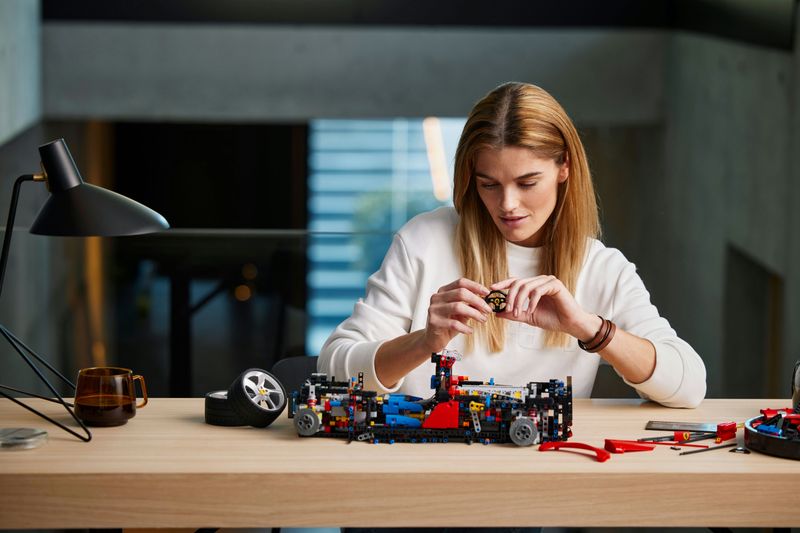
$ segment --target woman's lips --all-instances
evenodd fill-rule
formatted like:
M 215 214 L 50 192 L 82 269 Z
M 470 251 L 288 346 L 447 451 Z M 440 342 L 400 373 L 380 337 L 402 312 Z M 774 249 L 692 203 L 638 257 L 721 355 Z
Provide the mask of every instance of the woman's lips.
M 507 217 L 501 216 L 500 219 L 502 223 L 506 226 L 511 228 L 515 228 L 521 226 L 527 218 L 527 216 L 521 216 Z

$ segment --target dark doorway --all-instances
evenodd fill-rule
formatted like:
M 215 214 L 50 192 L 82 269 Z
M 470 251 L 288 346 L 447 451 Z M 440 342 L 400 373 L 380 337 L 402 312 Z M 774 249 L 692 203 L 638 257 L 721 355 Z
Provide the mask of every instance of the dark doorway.
M 782 302 L 783 286 L 781 278 L 770 271 L 755 259 L 730 245 L 727 250 L 726 265 L 723 357 L 724 379 L 721 396 L 735 398 L 764 398 L 780 396 L 786 392 L 780 389 L 779 384 L 789 380 L 780 380 L 778 374 L 781 345 L 781 328 L 780 313 Z
M 167 233 L 121 239 L 115 245 L 116 325 L 117 359 L 152 377 L 148 383 L 152 395 L 199 396 L 213 389 L 224 389 L 242 370 L 252 367 L 269 369 L 282 356 L 304 354 L 303 322 L 305 314 L 307 265 L 305 247 L 307 188 L 307 128 L 306 124 L 232 125 L 119 123 L 113 129 L 115 190 L 147 205 L 165 216 L 173 228 Z

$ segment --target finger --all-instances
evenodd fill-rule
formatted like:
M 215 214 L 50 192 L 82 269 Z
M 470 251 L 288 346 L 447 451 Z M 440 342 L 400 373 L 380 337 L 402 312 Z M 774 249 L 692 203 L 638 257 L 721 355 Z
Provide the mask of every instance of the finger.
M 507 288 L 511 286 L 518 278 L 512 277 L 505 280 L 497 282 L 493 284 L 488 287 L 492 290 L 502 290 Z
M 506 303 L 506 312 L 513 312 L 513 308 L 517 293 L 520 289 L 521 284 L 523 284 L 524 280 L 515 279 L 512 283 L 507 290 Z
M 510 310 L 516 318 L 525 310 L 523 310 L 523 306 L 530 297 L 531 292 L 534 290 L 550 281 L 550 276 L 538 276 L 528 280 L 516 289 L 514 300 L 510 305 L 511 309 Z M 528 308 L 530 311 L 530 303 Z
M 526 320 L 522 317 L 515 317 L 507 308 L 505 311 L 496 313 L 495 316 L 499 318 L 514 321 L 520 322 L 524 322 Z
M 458 288 L 438 295 L 437 301 L 450 302 L 464 302 L 476 309 L 487 314 L 492 312 L 492 309 L 484 299 L 468 289 L 464 288 Z
M 469 335 L 473 334 L 473 329 L 469 326 L 463 323 L 458 320 L 450 320 L 448 325 L 450 330 Z
M 445 332 L 451 338 L 456 333 L 465 333 L 470 334 L 472 333 L 472 329 L 469 325 L 470 318 L 463 316 L 445 316 L 434 314 L 427 323 L 432 330 L 444 333 Z
M 529 321 L 532 320 L 535 310 L 538 304 L 542 297 L 546 292 L 547 283 L 532 290 L 528 297 L 529 299 L 527 310 L 525 314 L 526 314 Z
M 532 290 L 529 296 L 529 302 L 526 314 L 528 318 L 528 321 L 531 321 L 538 304 L 543 296 L 555 294 L 559 290 L 558 282 L 554 277 L 545 283 Z
M 443 303 L 432 306 L 429 309 L 430 317 L 429 322 L 439 327 L 443 327 L 449 320 L 453 319 L 466 321 L 472 319 L 485 323 L 488 319 L 486 315 L 462 302 L 452 302 L 450 303 Z
M 488 319 L 486 314 L 479 311 L 465 303 L 460 301 L 447 304 L 448 315 L 451 317 L 462 317 L 471 318 L 485 323 Z
M 527 297 L 527 292 L 522 293 L 530 283 L 535 283 L 547 276 L 538 276 L 533 278 L 525 278 L 516 280 L 508 291 L 507 302 L 507 310 L 517 317 Z
M 490 291 L 488 288 L 472 280 L 465 278 L 460 278 L 440 288 L 438 292 L 444 292 L 460 288 L 464 288 L 482 296 L 486 296 Z
M 538 287 L 533 293 L 531 297 L 530 302 L 528 305 L 528 314 L 533 318 L 533 313 L 541 300 L 543 296 L 552 296 L 557 297 L 558 294 L 564 286 L 559 279 L 553 276 L 550 276 L 550 280 L 546 283 Z

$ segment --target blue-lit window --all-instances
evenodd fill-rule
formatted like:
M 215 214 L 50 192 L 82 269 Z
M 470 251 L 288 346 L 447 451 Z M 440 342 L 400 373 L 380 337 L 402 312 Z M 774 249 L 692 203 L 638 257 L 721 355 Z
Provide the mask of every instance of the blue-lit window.
M 356 299 L 363 297 L 367 277 L 378 269 L 394 232 L 415 215 L 442 205 L 452 205 L 452 173 L 455 150 L 465 119 L 423 119 L 355 120 L 315 120 L 310 123 L 308 224 L 312 233 L 309 244 L 307 352 L 316 355 L 332 330 L 351 313 Z

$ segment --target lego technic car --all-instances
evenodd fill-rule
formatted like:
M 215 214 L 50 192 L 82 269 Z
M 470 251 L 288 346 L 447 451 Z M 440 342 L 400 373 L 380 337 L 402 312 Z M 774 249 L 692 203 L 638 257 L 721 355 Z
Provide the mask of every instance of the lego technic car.
M 453 440 L 465 442 L 498 443 L 512 442 L 520 447 L 552 441 L 565 441 L 571 436 L 572 414 L 572 391 L 571 376 L 564 382 L 554 379 L 547 382 L 531 382 L 524 386 L 499 385 L 492 381 L 470 381 L 466 376 L 452 376 L 452 367 L 461 356 L 452 350 L 432 354 L 431 361 L 437 365 L 431 380 L 432 397 L 425 399 L 403 394 L 381 394 L 363 389 L 363 373 L 349 381 L 338 381 L 323 374 L 314 374 L 290 397 L 289 418 L 293 418 L 298 435 L 305 437 L 338 437 L 353 440 L 379 442 L 446 442 Z

